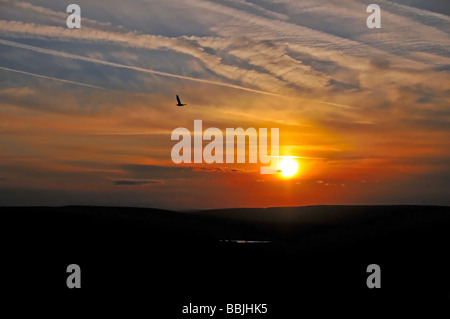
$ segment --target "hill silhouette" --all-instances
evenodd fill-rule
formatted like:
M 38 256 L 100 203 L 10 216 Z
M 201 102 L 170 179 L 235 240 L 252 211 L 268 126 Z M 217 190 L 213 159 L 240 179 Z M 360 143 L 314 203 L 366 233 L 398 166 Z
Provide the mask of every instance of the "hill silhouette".
M 182 305 L 194 301 L 201 304 L 252 303 L 268 303 L 271 310 L 265 318 L 281 318 L 296 311 L 300 299 L 303 306 L 347 303 L 351 301 L 360 305 L 407 305 L 414 301 L 427 302 L 446 302 L 450 300 L 450 283 L 448 253 L 450 238 L 450 207 L 428 206 L 324 206 L 206 210 L 188 213 L 143 208 L 78 206 L 61 207 L 2 207 L 3 274 L 8 274 L 5 283 L 13 296 L 27 290 L 36 298 L 51 298 L 63 303 L 75 300 L 83 305 L 89 299 L 132 301 L 139 304 L 152 291 L 158 309 L 165 312 L 164 318 L 178 317 Z M 82 290 L 76 291 L 66 288 L 66 266 L 73 263 L 79 264 L 82 270 Z M 368 289 L 366 285 L 367 266 L 373 263 L 380 265 L 382 270 L 382 289 Z M 329 309 L 319 308 L 318 313 Z

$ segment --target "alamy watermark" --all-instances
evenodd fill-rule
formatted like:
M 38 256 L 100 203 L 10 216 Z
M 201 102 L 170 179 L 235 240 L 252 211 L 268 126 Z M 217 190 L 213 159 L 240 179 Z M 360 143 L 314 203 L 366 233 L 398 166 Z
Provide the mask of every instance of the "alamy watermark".
M 191 132 L 186 128 L 180 127 L 173 130 L 171 135 L 171 139 L 180 141 L 174 145 L 171 152 L 172 161 L 177 164 L 184 163 L 205 163 L 209 164 L 214 163 L 235 163 L 236 156 L 236 163 L 246 163 L 246 157 L 248 157 L 248 163 L 258 163 L 258 150 L 259 152 L 259 163 L 268 165 L 260 167 L 261 174 L 273 174 L 278 172 L 279 148 L 279 128 L 271 128 L 270 133 L 270 156 L 268 153 L 267 143 L 269 137 L 267 128 L 259 128 L 258 135 L 256 129 L 251 127 L 245 130 L 242 128 L 226 128 L 225 132 L 225 150 L 224 147 L 224 137 L 222 131 L 218 128 L 207 128 L 203 133 L 202 120 L 194 120 L 193 153 L 193 161 L 192 158 L 192 143 Z M 207 144 L 203 150 L 203 141 L 211 141 Z M 248 138 L 248 154 L 246 151 L 247 140 Z
M 366 23 L 367 27 L 371 29 L 376 28 L 381 28 L 381 9 L 379 5 L 377 4 L 370 4 L 369 6 L 368 4 L 366 11 L 367 13 L 371 13 L 368 17 L 366 21 Z
M 66 21 L 67 27 L 71 29 L 81 29 L 81 7 L 77 4 L 71 4 L 67 6 L 66 12 L 70 14 Z M 366 11 L 367 13 L 371 13 L 367 19 L 366 18 L 366 23 L 367 27 L 371 29 L 376 28 L 381 28 L 381 7 L 377 4 L 371 4 L 367 6 Z
M 80 29 L 81 27 L 81 9 L 79 5 L 75 4 L 71 4 L 67 7 L 66 12 L 71 14 L 67 17 L 66 23 L 68 28 L 73 29 Z

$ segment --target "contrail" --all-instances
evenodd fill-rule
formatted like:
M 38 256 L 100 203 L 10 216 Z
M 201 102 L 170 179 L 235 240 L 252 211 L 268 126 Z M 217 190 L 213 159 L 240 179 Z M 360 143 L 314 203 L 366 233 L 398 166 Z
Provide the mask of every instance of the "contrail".
M 105 88 L 100 87 L 88 84 L 78 82 L 62 79 L 56 78 L 38 74 L 22 71 L 8 68 L 0 66 L 0 69 L 3 70 L 17 73 L 29 75 L 42 78 L 53 80 L 66 83 L 78 85 L 87 87 L 92 88 L 105 90 Z
M 280 96 L 280 95 L 268 92 L 248 88 L 236 85 L 213 81 L 201 79 L 185 76 L 168 73 L 139 67 L 131 66 L 126 65 L 83 56 L 71 54 L 65 52 L 47 49 L 6 40 L 0 38 L 0 44 L 29 50 L 41 53 L 77 60 L 99 64 L 120 68 L 128 69 L 162 76 L 175 78 L 193 81 L 207 84 L 231 88 L 255 93 L 274 96 Z
M 319 100 L 303 98 L 299 98 L 305 100 L 306 100 L 323 104 L 332 105 L 330 106 L 335 106 L 348 109 L 356 109 L 354 108 L 356 107 L 352 106 L 341 104 L 329 102 Z
M 0 44 L 30 50 L 35 52 L 57 56 L 76 60 L 99 64 L 120 68 L 158 75 L 168 77 L 198 82 L 218 86 L 231 88 L 254 93 L 279 97 L 283 97 L 283 95 L 268 92 L 254 89 L 247 88 L 242 86 L 220 82 L 202 79 L 179 75 L 155 70 L 132 66 L 106 61 L 94 58 L 87 57 L 54 50 L 24 44 L 6 40 L 0 38 Z M 312 99 L 297 97 L 297 98 L 322 104 L 334 106 L 349 109 L 354 109 L 354 107 L 352 106 Z

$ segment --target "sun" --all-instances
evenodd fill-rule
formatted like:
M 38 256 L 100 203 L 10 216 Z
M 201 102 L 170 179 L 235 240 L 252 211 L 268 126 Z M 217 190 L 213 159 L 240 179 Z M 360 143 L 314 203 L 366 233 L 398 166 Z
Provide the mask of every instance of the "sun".
M 288 178 L 293 176 L 297 173 L 299 169 L 299 165 L 297 161 L 293 158 L 289 157 L 285 157 L 280 160 L 279 166 L 280 174 L 284 177 Z

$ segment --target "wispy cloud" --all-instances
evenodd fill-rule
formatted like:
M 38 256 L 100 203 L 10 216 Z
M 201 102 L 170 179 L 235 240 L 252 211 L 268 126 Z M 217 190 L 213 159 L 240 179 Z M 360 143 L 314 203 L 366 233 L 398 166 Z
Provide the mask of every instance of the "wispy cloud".
M 201 79 L 158 71 L 139 67 L 132 66 L 111 62 L 106 61 L 94 58 L 85 57 L 60 51 L 52 50 L 29 45 L 19 43 L 2 39 L 0 39 L 1 44 L 10 46 L 29 50 L 45 54 L 51 55 L 87 62 L 105 65 L 108 66 L 126 69 L 147 73 L 168 77 L 176 78 L 186 80 L 207 84 L 225 87 L 246 91 L 254 93 L 277 96 L 273 93 L 253 89 L 231 84 Z
M 81 189 L 97 192 L 89 198 L 147 203 L 173 204 L 174 195 L 181 200 L 179 205 L 198 206 L 203 199 L 211 205 L 258 205 L 320 203 L 349 200 L 359 195 L 363 203 L 381 194 L 395 202 L 395 194 L 386 194 L 390 186 L 402 190 L 404 198 L 409 194 L 419 194 L 420 182 L 448 187 L 448 173 L 443 164 L 449 159 L 450 121 L 450 18 L 445 10 L 429 11 L 450 6 L 444 2 L 438 7 L 424 0 L 417 8 L 417 1 L 379 1 L 382 11 L 382 29 L 372 30 L 365 26 L 367 0 L 302 0 L 251 1 L 237 0 L 209 1 L 205 0 L 101 1 L 91 2 L 82 0 L 82 29 L 68 30 L 65 24 L 67 15 L 60 3 L 53 1 L 26 2 L 1 0 L 0 17 L 0 71 L 5 75 L 0 80 L 1 117 L 6 120 L 0 122 L 0 173 L 13 187 L 48 188 L 47 198 L 51 198 L 52 190 L 60 189 L 87 196 Z M 250 166 L 174 166 L 170 159 L 170 132 L 176 127 L 192 127 L 193 119 L 204 119 L 204 127 L 280 127 L 280 155 L 293 156 L 301 162 L 302 174 L 287 192 L 275 178 L 255 177 Z M 174 94 L 180 94 L 189 107 L 175 108 Z M 343 187 L 323 187 L 317 180 L 347 185 Z M 23 192 L 35 200 L 43 192 Z M 427 198 L 440 197 L 443 191 L 432 191 Z
M 46 79 L 57 81 L 65 83 L 77 85 L 92 88 L 105 90 L 106 89 L 98 86 L 73 81 L 61 79 L 47 76 L 28 72 L 12 69 L 0 66 L 0 69 L 5 71 L 18 73 Z
M 154 180 L 118 180 L 113 182 L 113 184 L 117 186 L 140 186 L 148 184 L 157 184 L 161 182 Z

